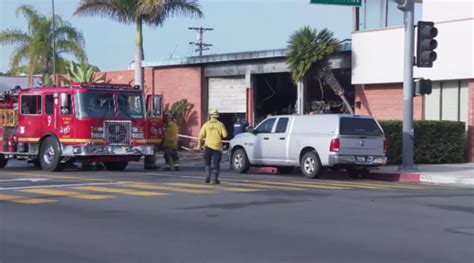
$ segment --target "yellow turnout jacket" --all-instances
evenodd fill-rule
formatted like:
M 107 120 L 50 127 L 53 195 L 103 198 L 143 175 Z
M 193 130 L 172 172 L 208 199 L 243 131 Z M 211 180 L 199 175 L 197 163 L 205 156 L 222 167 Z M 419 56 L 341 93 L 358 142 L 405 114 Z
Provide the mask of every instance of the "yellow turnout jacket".
M 205 140 L 204 145 L 205 146 L 218 151 L 222 151 L 222 139 L 228 136 L 228 134 L 224 124 L 215 118 L 212 118 L 203 125 L 199 134 L 199 138 L 198 147 L 201 148 L 203 140 Z

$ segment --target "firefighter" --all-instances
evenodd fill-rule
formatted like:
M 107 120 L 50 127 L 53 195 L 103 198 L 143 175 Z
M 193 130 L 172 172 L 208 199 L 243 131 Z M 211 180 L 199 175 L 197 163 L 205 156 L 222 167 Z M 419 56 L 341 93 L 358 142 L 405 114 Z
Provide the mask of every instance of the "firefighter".
M 218 184 L 220 183 L 218 179 L 223 147 L 222 144 L 222 140 L 228 136 L 227 131 L 223 123 L 218 120 L 219 116 L 219 112 L 215 109 L 211 109 L 209 113 L 210 119 L 203 125 L 199 134 L 198 149 L 201 149 L 204 139 L 204 156 L 206 176 L 205 183 L 210 183 L 212 178 L 212 184 Z M 212 162 L 212 168 L 211 165 L 211 160 Z
M 166 113 L 164 117 L 164 130 L 165 130 L 164 134 L 163 143 L 164 157 L 166 164 L 165 171 L 169 171 L 174 168 L 175 171 L 179 171 L 179 159 L 177 151 L 178 150 L 177 143 L 178 128 L 172 117 L 169 113 Z

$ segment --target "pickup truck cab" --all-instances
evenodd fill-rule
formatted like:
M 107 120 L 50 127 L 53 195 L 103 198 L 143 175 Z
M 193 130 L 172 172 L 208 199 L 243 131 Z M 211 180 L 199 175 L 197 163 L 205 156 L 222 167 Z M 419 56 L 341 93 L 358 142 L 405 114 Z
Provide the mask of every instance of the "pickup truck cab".
M 382 129 L 378 122 L 370 116 L 338 114 L 323 114 L 319 115 L 289 115 L 273 116 L 264 120 L 254 129 L 250 128 L 248 132 L 240 134 L 233 138 L 230 143 L 231 155 L 231 166 L 234 171 L 245 174 L 251 165 L 260 166 L 277 166 L 281 171 L 289 170 L 295 167 L 300 167 L 302 172 L 306 177 L 315 178 L 319 176 L 323 167 L 328 167 L 336 169 L 347 169 L 352 177 L 360 178 L 368 174 L 367 167 L 385 165 L 386 159 L 385 137 Z

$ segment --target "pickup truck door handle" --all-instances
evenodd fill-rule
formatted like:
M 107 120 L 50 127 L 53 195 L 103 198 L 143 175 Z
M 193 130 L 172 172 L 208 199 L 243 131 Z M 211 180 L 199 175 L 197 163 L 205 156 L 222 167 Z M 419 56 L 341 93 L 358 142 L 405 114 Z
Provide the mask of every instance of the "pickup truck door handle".
M 282 140 L 285 140 L 285 137 L 281 137 L 278 139 Z
M 262 139 L 266 140 L 269 140 L 269 137 L 265 137 Z

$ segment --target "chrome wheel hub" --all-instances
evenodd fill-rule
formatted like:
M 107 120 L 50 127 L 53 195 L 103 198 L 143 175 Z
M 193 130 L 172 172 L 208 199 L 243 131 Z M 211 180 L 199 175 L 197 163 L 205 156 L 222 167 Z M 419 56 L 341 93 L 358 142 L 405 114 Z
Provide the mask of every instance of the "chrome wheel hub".
M 243 158 L 241 154 L 236 154 L 234 157 L 234 167 L 238 169 L 241 169 L 243 165 Z
M 306 173 L 308 174 L 312 174 L 315 170 L 316 164 L 314 159 L 310 157 L 306 157 L 308 158 L 305 158 L 303 166 Z
M 49 165 L 50 164 L 52 163 L 54 158 L 55 158 L 55 152 L 54 147 L 50 145 L 46 150 L 44 154 L 43 155 L 43 159 L 45 163 Z

